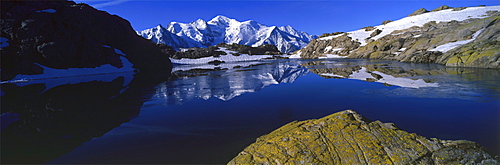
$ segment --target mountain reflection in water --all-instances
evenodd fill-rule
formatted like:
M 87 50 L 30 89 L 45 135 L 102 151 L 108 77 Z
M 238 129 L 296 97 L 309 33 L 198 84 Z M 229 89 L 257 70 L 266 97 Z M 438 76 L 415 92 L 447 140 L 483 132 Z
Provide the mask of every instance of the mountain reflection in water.
M 248 62 L 216 65 L 191 65 L 174 67 L 172 77 L 178 79 L 174 81 L 168 81 L 159 86 L 155 98 L 163 99 L 169 104 L 180 104 L 185 101 L 195 98 L 199 98 L 207 100 L 213 97 L 225 101 L 227 101 L 245 93 L 256 92 L 273 84 L 288 83 L 293 83 L 296 79 L 309 73 L 308 69 L 300 65 L 296 62 L 288 62 L 277 63 L 255 62 Z
M 329 60 L 277 60 L 229 63 L 214 65 L 178 65 L 173 67 L 171 75 L 161 74 L 152 75 L 127 73 L 112 75 L 39 80 L 20 83 L 2 83 L 2 163 L 163 163 L 226 163 L 246 146 L 259 137 L 291 121 L 323 117 L 332 113 L 351 108 L 371 119 L 394 123 L 402 129 L 425 136 L 443 139 L 464 139 L 476 141 L 498 155 L 499 137 L 500 74 L 497 70 L 462 68 L 448 68 L 440 65 L 426 64 L 412 64 L 389 61 L 350 59 L 333 59 Z

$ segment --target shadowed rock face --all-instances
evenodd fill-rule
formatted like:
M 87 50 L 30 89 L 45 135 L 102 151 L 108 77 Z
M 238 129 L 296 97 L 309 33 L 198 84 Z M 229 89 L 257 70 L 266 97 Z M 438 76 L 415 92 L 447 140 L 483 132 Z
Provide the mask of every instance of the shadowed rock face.
M 266 135 L 259 137 L 256 142 L 247 147 L 227 164 L 462 164 L 469 163 L 498 164 L 497 160 L 493 159 L 482 147 L 473 142 L 461 140 L 453 141 L 448 140 L 430 139 L 398 129 L 394 124 L 368 120 L 359 114 L 351 110 L 346 110 L 318 119 L 292 122 Z
M 134 64 L 134 68 L 141 70 L 166 70 L 171 67 L 167 53 L 155 44 L 137 35 L 128 21 L 106 12 L 97 10 L 85 4 L 77 4 L 71 1 L 1 1 L 1 29 L 2 45 L 0 49 L 2 56 L 1 64 L 2 68 L 1 74 L 2 80 L 8 80 L 19 74 L 33 75 L 43 73 L 44 69 L 37 64 L 51 68 L 59 69 L 74 68 L 92 68 L 107 64 L 119 68 L 124 67 L 119 57 L 124 56 L 114 50 L 117 49 L 126 54 L 126 58 Z

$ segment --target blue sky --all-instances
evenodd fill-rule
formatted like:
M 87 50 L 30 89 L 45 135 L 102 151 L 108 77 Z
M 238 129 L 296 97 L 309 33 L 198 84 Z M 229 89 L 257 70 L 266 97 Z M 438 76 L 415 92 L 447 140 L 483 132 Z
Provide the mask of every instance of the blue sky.
M 199 0 L 197 1 L 189 0 L 81 0 L 75 2 L 83 2 L 91 5 L 98 9 L 120 16 L 130 21 L 134 30 L 143 30 L 161 24 L 165 26 L 172 21 L 187 23 L 194 21 L 200 18 L 207 21 L 218 15 L 223 15 L 240 21 L 253 20 L 269 26 L 279 26 L 290 25 L 296 29 L 317 35 L 340 31 L 352 31 L 367 26 L 380 25 L 383 20 L 395 20 L 403 18 L 419 8 L 424 8 L 431 10 L 443 5 L 455 7 L 486 5 L 490 6 L 495 5 L 500 5 L 500 0 L 434 0 L 430 1 L 412 0 L 332 0 L 328 1 L 324 0 L 260 0 L 254 1 L 232 0 Z

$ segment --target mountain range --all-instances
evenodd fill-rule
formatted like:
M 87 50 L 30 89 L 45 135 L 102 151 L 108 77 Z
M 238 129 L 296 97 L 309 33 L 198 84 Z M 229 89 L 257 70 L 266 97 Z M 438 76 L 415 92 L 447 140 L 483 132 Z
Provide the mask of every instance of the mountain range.
M 200 47 L 206 47 L 215 45 L 221 43 L 234 43 L 251 46 L 258 46 L 266 44 L 276 45 L 279 50 L 284 53 L 289 53 L 300 49 L 304 47 L 313 39 L 318 37 L 315 35 L 310 35 L 305 32 L 296 30 L 290 26 L 283 26 L 279 27 L 275 26 L 269 26 L 250 20 L 242 22 L 220 15 L 208 21 L 200 19 L 190 23 L 170 22 L 166 28 L 161 25 L 141 31 L 137 31 L 137 34 L 156 43 L 162 43 L 177 48 Z

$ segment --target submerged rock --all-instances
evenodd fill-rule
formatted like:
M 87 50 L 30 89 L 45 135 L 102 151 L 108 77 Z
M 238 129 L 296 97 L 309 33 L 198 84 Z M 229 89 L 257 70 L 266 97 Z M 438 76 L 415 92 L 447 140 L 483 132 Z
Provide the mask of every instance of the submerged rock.
M 379 121 L 371 121 L 352 110 L 346 110 L 318 119 L 292 122 L 266 135 L 259 137 L 256 142 L 247 147 L 227 164 L 498 164 L 498 161 L 493 158 L 479 145 L 471 141 L 459 140 L 454 141 L 437 139 L 433 138 L 429 139 L 413 133 L 409 133 L 398 128 L 393 123 L 383 123 Z

